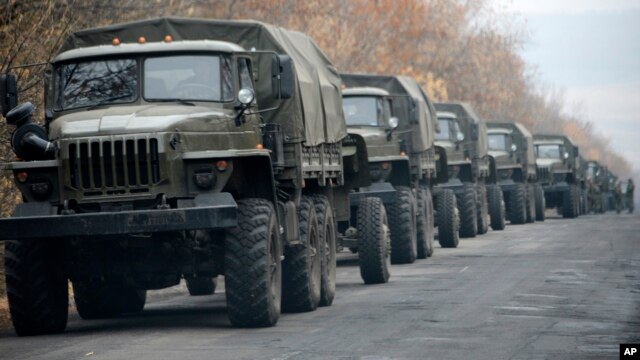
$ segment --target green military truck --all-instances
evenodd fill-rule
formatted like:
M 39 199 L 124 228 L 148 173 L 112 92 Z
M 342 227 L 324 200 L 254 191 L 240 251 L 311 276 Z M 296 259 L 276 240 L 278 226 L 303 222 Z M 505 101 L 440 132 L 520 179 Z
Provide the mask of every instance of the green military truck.
M 548 208 L 557 208 L 564 218 L 574 218 L 579 216 L 579 199 L 580 195 L 579 182 L 579 149 L 569 137 L 561 135 L 534 135 L 534 142 L 538 172 L 538 178 L 544 190 L 546 206 Z
M 457 207 L 459 211 L 460 224 L 459 237 L 474 237 L 478 234 L 483 234 L 488 231 L 489 221 L 489 210 L 486 184 L 490 176 L 490 160 L 487 147 L 487 131 L 485 122 L 477 115 L 469 104 L 452 102 L 454 103 L 436 103 L 439 131 L 436 140 L 436 145 L 443 150 L 439 155 L 446 158 L 447 167 L 441 171 L 447 180 L 438 184 L 436 194 L 441 190 L 454 190 L 457 200 Z
M 489 153 L 495 162 L 497 182 L 504 194 L 508 217 L 511 224 L 522 224 L 526 222 L 545 221 L 545 205 L 544 192 L 541 185 L 537 181 L 537 170 L 532 135 L 522 124 L 515 122 L 488 122 L 488 143 Z M 494 218 L 492 213 L 492 224 Z
M 2 75 L 2 113 L 15 129 L 11 142 L 19 160 L 5 165 L 23 196 L 12 217 L 0 220 L 0 239 L 5 240 L 8 299 L 14 327 L 19 336 L 62 332 L 66 328 L 68 303 L 67 280 L 72 281 L 78 315 L 86 319 L 111 317 L 144 309 L 146 290 L 174 286 L 184 278 L 192 295 L 213 293 L 217 275 L 224 275 L 229 319 L 234 326 L 255 327 L 276 325 L 282 310 L 307 311 L 332 303 L 335 291 L 335 241 L 334 202 L 346 201 L 330 190 L 343 185 L 342 141 L 347 134 L 342 111 L 341 80 L 330 62 L 306 35 L 258 22 L 171 18 L 160 18 L 80 31 L 67 38 L 47 70 L 44 127 L 32 122 L 33 106 L 28 103 L 18 105 L 15 76 Z
M 431 188 L 435 178 L 435 160 L 433 144 L 434 122 L 434 113 L 432 105 L 415 80 L 405 76 L 385 76 L 365 74 L 342 74 L 342 80 L 346 88 L 343 92 L 343 105 L 349 136 L 361 138 L 366 144 L 368 156 L 368 169 L 372 182 L 371 186 L 361 188 L 351 195 L 353 201 L 363 197 L 377 196 L 382 200 L 388 211 L 389 223 L 391 234 L 391 262 L 395 264 L 408 263 L 431 256 L 433 252 L 434 209 L 431 192 Z

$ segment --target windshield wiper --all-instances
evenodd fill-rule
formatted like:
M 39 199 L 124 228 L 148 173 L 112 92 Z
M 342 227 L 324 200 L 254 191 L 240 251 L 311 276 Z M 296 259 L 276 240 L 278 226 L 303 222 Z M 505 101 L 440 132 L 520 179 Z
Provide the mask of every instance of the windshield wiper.
M 148 102 L 177 102 L 181 104 L 191 106 L 195 106 L 195 104 L 186 100 L 178 98 L 164 98 L 160 99 L 147 99 Z
M 133 95 L 131 94 L 127 94 L 123 95 L 115 96 L 104 99 L 93 105 L 87 108 L 87 110 L 92 110 L 100 106 L 111 102 L 117 100 L 125 98 L 130 97 Z

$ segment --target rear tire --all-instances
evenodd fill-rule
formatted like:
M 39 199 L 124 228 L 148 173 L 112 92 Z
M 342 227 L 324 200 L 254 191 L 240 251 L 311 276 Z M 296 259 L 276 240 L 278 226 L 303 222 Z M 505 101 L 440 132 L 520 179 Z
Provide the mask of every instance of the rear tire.
M 456 248 L 459 244 L 459 234 L 460 220 L 457 207 L 455 193 L 451 190 L 445 189 L 440 191 L 436 197 L 436 202 L 438 221 L 438 240 L 442 248 Z
M 417 233 L 417 259 L 423 259 L 432 256 L 433 252 L 434 222 L 433 200 L 429 188 L 424 188 L 419 190 L 418 191 L 418 217 L 417 226 L 418 224 Z
M 397 187 L 397 201 L 389 206 L 389 220 L 391 235 L 391 264 L 407 264 L 415 262 L 417 254 L 416 218 L 417 210 L 416 202 L 411 189 L 404 187 Z
M 283 267 L 283 309 L 288 312 L 306 312 L 315 310 L 320 304 L 322 272 L 321 266 L 320 231 L 324 229 L 319 228 L 313 200 L 304 195 L 298 208 L 298 223 L 300 231 L 300 244 L 288 246 L 285 251 L 285 259 Z
M 489 208 L 487 198 L 487 189 L 485 184 L 477 184 L 477 202 L 478 210 L 477 217 L 478 215 L 477 225 L 478 229 L 476 233 L 480 235 L 488 233 L 489 221 Z
M 504 230 L 505 226 L 505 208 L 502 190 L 499 186 L 495 185 L 487 186 L 487 193 L 489 204 L 491 226 L 493 230 Z
M 526 192 L 524 184 L 520 183 L 516 183 L 515 188 L 509 192 L 509 202 L 508 206 L 509 210 L 509 219 L 511 224 L 524 224 L 526 220 Z
M 334 300 L 336 289 L 336 237 L 337 239 L 335 220 L 333 209 L 327 197 L 323 195 L 315 195 L 313 199 L 315 206 L 315 210 L 318 220 L 320 252 L 321 252 L 321 293 L 319 306 L 330 306 Z
M 7 294 L 11 319 L 17 335 L 22 336 L 28 336 L 60 333 L 64 331 L 66 327 L 68 314 L 68 281 L 64 269 L 64 250 L 63 243 L 50 239 L 5 241 L 5 270 Z
M 535 188 L 535 199 L 536 217 L 536 221 L 542 222 L 545 221 L 545 215 L 546 203 L 543 189 L 540 185 L 536 185 Z
M 209 277 L 196 277 L 186 276 L 185 280 L 188 291 L 191 296 L 197 296 L 214 295 L 217 284 L 217 279 Z
M 478 232 L 477 213 L 477 195 L 474 186 L 470 184 L 465 184 L 463 190 L 457 198 L 458 202 L 458 208 L 460 216 L 460 228 L 459 233 L 461 238 L 471 238 L 476 236 Z
M 358 237 L 358 252 L 361 276 L 366 284 L 376 284 L 388 282 L 390 275 L 390 245 L 389 230 L 386 211 L 382 201 L 378 198 L 364 198 L 358 206 L 357 215 Z
M 229 319 L 234 326 L 247 327 L 264 327 L 276 325 L 280 315 L 282 280 L 282 268 L 281 259 L 282 251 L 277 220 L 274 208 L 271 202 L 261 199 L 246 199 L 238 201 L 237 218 L 237 226 L 226 231 L 225 242 L 225 276 L 226 298 Z

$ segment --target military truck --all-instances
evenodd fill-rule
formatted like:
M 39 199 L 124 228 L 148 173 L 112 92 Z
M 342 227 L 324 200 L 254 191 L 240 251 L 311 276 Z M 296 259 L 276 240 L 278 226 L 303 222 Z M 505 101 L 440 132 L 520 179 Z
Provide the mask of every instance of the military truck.
M 342 79 L 346 88 L 343 92 L 343 105 L 349 136 L 359 136 L 366 144 L 368 155 L 368 170 L 373 182 L 372 186 L 358 189 L 351 197 L 376 196 L 383 200 L 388 212 L 391 235 L 391 264 L 412 263 L 417 258 L 425 259 L 433 254 L 434 210 L 431 192 L 431 188 L 435 179 L 435 160 L 433 144 L 434 111 L 432 105 L 415 80 L 405 76 L 385 76 L 365 74 L 342 74 Z
M 0 237 L 6 241 L 6 266 L 9 307 L 16 332 L 20 335 L 56 333 L 66 329 L 68 301 L 67 280 L 72 281 L 77 312 L 84 319 L 112 317 L 122 313 L 142 311 L 147 290 L 174 286 L 184 278 L 193 295 L 213 293 L 215 276 L 224 275 L 229 319 L 234 326 L 251 327 L 274 326 L 282 310 L 307 311 L 332 303 L 335 291 L 335 242 L 334 201 L 344 201 L 330 190 L 343 184 L 342 141 L 346 134 L 341 102 L 341 82 L 331 63 L 306 35 L 258 22 L 171 18 L 160 18 L 80 31 L 69 36 L 49 66 L 45 83 L 44 127 L 32 120 L 33 106 L 28 103 L 17 105 L 16 77 L 5 73 L 2 78 L 2 112 L 9 124 L 16 126 L 11 142 L 18 159 L 4 167 L 13 173 L 24 200 L 10 218 L 0 219 Z
M 545 221 L 545 207 L 544 192 L 541 185 L 537 181 L 537 172 L 532 135 L 522 124 L 515 122 L 488 122 L 488 143 L 489 153 L 496 165 L 497 181 L 504 194 L 505 204 L 508 210 L 508 218 L 512 224 L 522 224 L 526 222 Z
M 579 198 L 580 194 L 579 185 L 579 164 L 578 160 L 579 152 L 578 148 L 569 137 L 561 135 L 534 135 L 534 142 L 536 157 L 536 162 L 538 169 L 538 178 L 544 190 L 546 206 L 548 208 L 557 208 L 564 218 L 576 218 L 579 214 Z
M 380 185 L 385 182 L 391 183 L 401 196 L 417 199 L 417 212 L 420 218 L 426 216 L 425 232 L 420 225 L 417 229 L 418 241 L 416 248 L 418 258 L 429 257 L 433 251 L 431 231 L 436 224 L 438 228 L 438 241 L 442 247 L 456 247 L 458 243 L 458 233 L 459 221 L 456 205 L 455 194 L 450 190 L 444 191 L 437 195 L 433 191 L 435 184 L 446 180 L 446 173 L 437 173 L 437 168 L 446 169 L 446 156 L 440 157 L 438 148 L 434 144 L 434 129 L 436 125 L 435 109 L 429 98 L 414 79 L 406 76 L 388 76 L 364 74 L 343 74 L 342 79 L 349 88 L 345 90 L 345 106 L 360 101 L 373 101 L 372 96 L 384 112 L 387 107 L 393 117 L 398 117 L 398 128 L 387 127 L 386 133 L 358 120 L 358 115 L 345 112 L 349 133 L 357 132 L 364 137 L 370 150 L 369 164 L 374 169 L 388 167 L 383 174 L 377 175 Z M 395 233 L 411 234 L 399 218 L 391 229 L 392 241 Z M 392 206 L 400 210 L 401 203 Z
M 485 234 L 488 230 L 489 220 L 486 182 L 490 175 L 490 164 L 487 147 L 487 132 L 485 123 L 474 111 L 470 105 L 465 103 L 455 102 L 451 103 L 435 103 L 440 131 L 436 138 L 436 144 L 445 151 L 440 155 L 446 157 L 447 170 L 442 172 L 446 175 L 446 181 L 438 184 L 437 189 L 453 190 L 456 196 L 460 220 L 459 237 L 474 237 L 478 234 Z

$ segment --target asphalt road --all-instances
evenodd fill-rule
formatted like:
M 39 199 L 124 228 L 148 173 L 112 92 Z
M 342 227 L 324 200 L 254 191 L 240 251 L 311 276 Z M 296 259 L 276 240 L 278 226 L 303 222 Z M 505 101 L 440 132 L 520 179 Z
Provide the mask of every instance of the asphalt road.
M 618 359 L 619 343 L 640 342 L 640 215 L 591 215 L 572 220 L 552 218 L 543 223 L 507 227 L 506 231 L 489 233 L 474 239 L 463 239 L 459 249 L 437 249 L 433 258 L 410 265 L 393 266 L 390 284 L 366 286 L 361 282 L 355 256 L 348 253 L 341 254 L 339 260 L 337 297 L 333 306 L 302 314 L 284 314 L 276 327 L 261 329 L 234 329 L 227 321 L 223 293 L 202 297 L 189 297 L 183 285 L 152 294 L 143 313 L 114 320 L 84 321 L 71 314 L 66 334 L 18 339 L 11 331 L 0 332 L 0 358 L 11 359 L 320 359 Z

